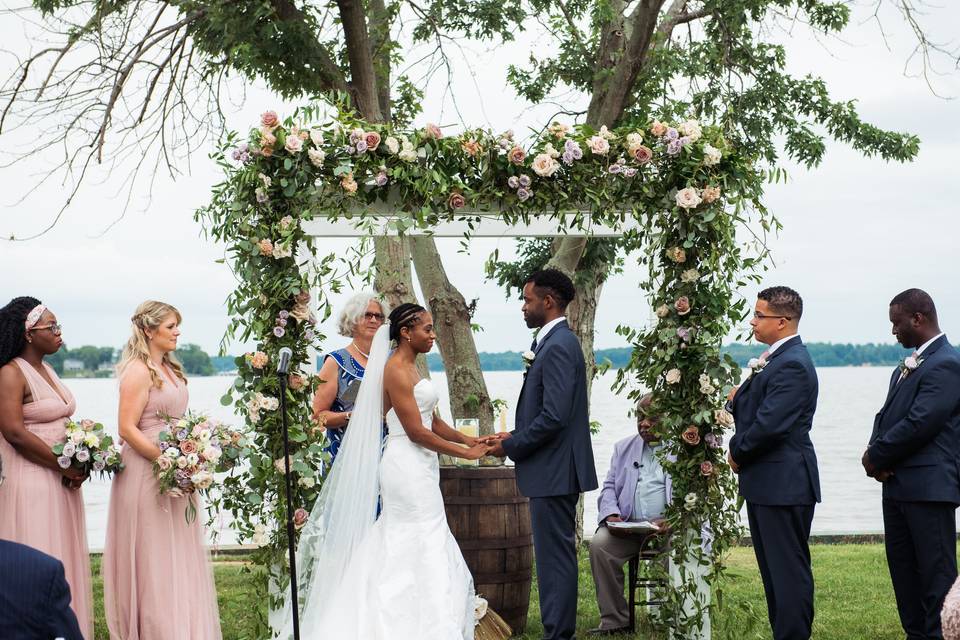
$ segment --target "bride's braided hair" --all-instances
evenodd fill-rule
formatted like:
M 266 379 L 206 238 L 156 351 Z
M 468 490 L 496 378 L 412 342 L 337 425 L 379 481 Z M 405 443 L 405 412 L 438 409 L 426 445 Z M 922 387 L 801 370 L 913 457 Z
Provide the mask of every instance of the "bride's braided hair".
M 422 305 L 411 303 L 403 303 L 391 312 L 389 316 L 390 327 L 389 332 L 389 338 L 395 342 L 399 342 L 401 335 L 401 329 L 404 327 L 410 327 L 414 326 L 420 322 L 420 314 L 427 310 Z

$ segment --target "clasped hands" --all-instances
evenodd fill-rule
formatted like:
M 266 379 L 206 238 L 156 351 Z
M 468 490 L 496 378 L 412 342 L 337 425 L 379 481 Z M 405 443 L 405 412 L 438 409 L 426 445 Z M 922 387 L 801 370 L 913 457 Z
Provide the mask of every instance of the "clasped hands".
M 479 457 L 486 456 L 505 457 L 506 454 L 502 446 L 502 441 L 512 436 L 511 433 L 501 432 L 496 434 L 485 436 L 468 438 L 465 444 L 471 449 L 482 447 L 486 449 Z
M 893 471 L 889 470 L 878 470 L 869 457 L 869 452 L 867 449 L 860 460 L 868 477 L 872 477 L 879 482 L 884 482 L 892 476 L 895 475 Z

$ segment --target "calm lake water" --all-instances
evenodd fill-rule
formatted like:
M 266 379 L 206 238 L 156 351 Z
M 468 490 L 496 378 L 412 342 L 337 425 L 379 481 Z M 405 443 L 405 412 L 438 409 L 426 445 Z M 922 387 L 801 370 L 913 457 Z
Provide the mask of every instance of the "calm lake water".
M 823 503 L 817 506 L 812 531 L 817 534 L 848 533 L 869 533 L 882 531 L 880 484 L 864 476 L 859 461 L 872 427 L 873 417 L 884 400 L 890 370 L 885 367 L 822 368 L 818 372 L 820 383 L 819 407 L 812 435 L 819 459 Z M 592 419 L 602 423 L 601 431 L 593 439 L 598 476 L 602 479 L 608 469 L 614 442 L 635 432 L 635 422 L 628 416 L 630 402 L 609 389 L 615 378 L 613 373 L 607 373 L 594 384 L 592 396 Z M 77 399 L 77 418 L 92 418 L 103 422 L 111 431 L 116 432 L 117 386 L 113 379 L 67 380 Z M 234 379 L 230 377 L 199 377 L 190 379 L 191 409 L 208 413 L 225 421 L 239 423 L 231 408 L 219 405 L 219 399 Z M 103 549 L 110 482 L 93 479 L 83 487 L 90 549 Z M 521 372 L 490 372 L 485 375 L 491 396 L 509 402 L 511 415 L 522 380 Z M 597 491 L 587 494 L 585 526 L 589 536 L 595 528 Z M 441 414 L 449 420 L 450 413 L 445 377 L 441 374 L 433 374 L 441 399 Z M 219 542 L 228 544 L 237 542 L 226 521 L 221 521 Z

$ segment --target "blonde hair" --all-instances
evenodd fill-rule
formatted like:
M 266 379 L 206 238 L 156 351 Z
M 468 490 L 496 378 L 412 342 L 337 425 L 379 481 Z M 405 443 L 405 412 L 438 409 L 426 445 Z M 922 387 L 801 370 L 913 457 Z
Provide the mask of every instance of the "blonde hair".
M 150 358 L 150 351 L 146 330 L 156 330 L 171 313 L 176 316 L 178 324 L 182 322 L 182 317 L 179 311 L 171 305 L 162 302 L 149 300 L 140 304 L 131 318 L 132 326 L 132 334 L 124 348 L 120 361 L 117 367 L 118 377 L 135 361 L 143 362 L 147 367 L 150 373 L 153 385 L 157 388 L 162 388 L 164 381 L 162 375 Z M 181 381 L 187 382 L 182 365 L 171 352 L 163 354 L 163 363 L 167 365 Z

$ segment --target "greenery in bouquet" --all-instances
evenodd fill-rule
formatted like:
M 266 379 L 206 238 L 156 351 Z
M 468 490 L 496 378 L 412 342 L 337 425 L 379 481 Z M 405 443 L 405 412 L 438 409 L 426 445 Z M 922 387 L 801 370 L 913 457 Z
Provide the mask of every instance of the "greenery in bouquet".
M 206 492 L 216 484 L 215 474 L 232 470 L 244 456 L 248 442 L 244 433 L 203 414 L 189 412 L 180 419 L 165 417 L 167 428 L 159 436 L 160 455 L 152 464 L 161 495 L 176 498 L 189 497 L 185 513 L 188 523 L 196 518 L 196 506 L 192 496 L 196 491 Z
M 87 419 L 79 421 L 67 420 L 64 442 L 53 445 L 52 450 L 57 457 L 58 464 L 62 469 L 73 468 L 81 471 L 86 475 L 96 473 L 103 477 L 122 471 L 124 466 L 121 461 L 120 448 L 106 432 L 103 424 Z

